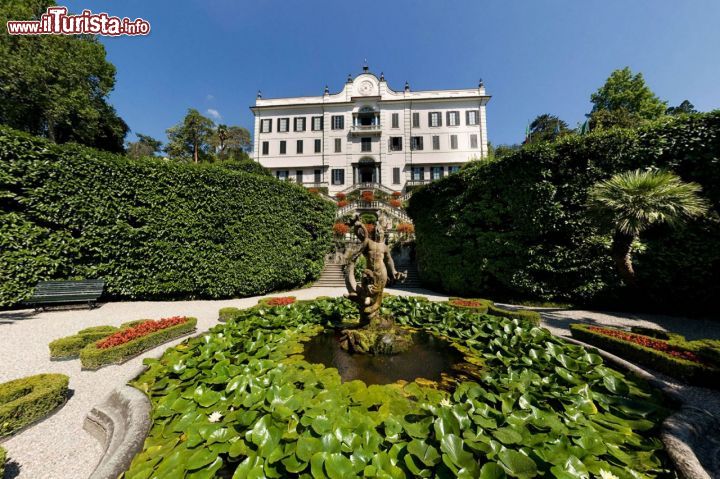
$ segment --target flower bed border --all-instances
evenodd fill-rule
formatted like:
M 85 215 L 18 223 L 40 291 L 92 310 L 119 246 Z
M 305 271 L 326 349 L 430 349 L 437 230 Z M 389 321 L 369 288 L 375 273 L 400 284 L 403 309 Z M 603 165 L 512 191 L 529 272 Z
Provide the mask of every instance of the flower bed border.
M 116 346 L 103 349 L 97 348 L 95 343 L 86 346 L 80 353 L 80 357 L 82 369 L 91 370 L 96 370 L 110 364 L 121 364 L 146 351 L 167 342 L 190 333 L 196 329 L 197 319 L 193 317 L 187 317 L 184 323 L 166 328 L 132 340 L 126 343 Z
M 0 405 L 0 437 L 10 435 L 31 424 L 47 416 L 66 402 L 68 389 L 69 377 L 62 374 L 39 374 L 10 381 L 0 384 L 0 402 L 5 397 L 12 397 L 14 392 L 22 391 L 28 389 L 29 391 L 22 395 Z
M 664 352 L 591 330 L 592 325 L 578 324 L 571 324 L 570 328 L 572 337 L 588 343 L 641 365 L 663 373 L 690 384 L 716 389 L 720 389 L 720 369 L 672 356 Z
M 88 345 L 109 336 L 122 329 L 111 326 L 99 326 L 84 329 L 73 335 L 64 337 L 54 340 L 48 345 L 50 352 L 50 357 L 51 361 L 73 359 L 80 357 L 80 351 Z
M 458 308 L 468 309 L 495 316 L 503 317 L 511 319 L 516 319 L 524 321 L 528 321 L 535 326 L 540 326 L 541 321 L 541 317 L 539 313 L 535 311 L 521 309 L 513 310 L 501 308 L 495 305 L 493 301 L 487 299 L 477 298 L 469 298 L 451 297 L 448 301 L 448 305 Z M 466 306 L 452 303 L 457 300 L 468 301 L 477 301 L 483 303 L 486 307 L 478 306 Z

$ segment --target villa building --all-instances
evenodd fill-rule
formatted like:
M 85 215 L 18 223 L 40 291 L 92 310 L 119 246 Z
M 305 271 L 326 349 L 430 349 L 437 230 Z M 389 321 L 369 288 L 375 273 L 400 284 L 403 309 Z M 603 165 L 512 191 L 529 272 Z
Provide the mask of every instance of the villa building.
M 455 171 L 464 163 L 474 158 L 487 156 L 487 134 L 485 106 L 490 99 L 481 81 L 477 88 L 448 90 L 412 91 L 407 82 L 403 91 L 395 91 L 388 86 L 382 73 L 378 79 L 365 65 L 362 72 L 354 78 L 349 76 L 342 91 L 331 94 L 327 86 L 323 96 L 283 98 L 262 98 L 260 92 L 252 109 L 255 116 L 253 157 L 281 179 L 291 180 L 309 187 L 327 188 L 330 194 L 368 187 L 403 192 L 408 186 L 428 182 Z

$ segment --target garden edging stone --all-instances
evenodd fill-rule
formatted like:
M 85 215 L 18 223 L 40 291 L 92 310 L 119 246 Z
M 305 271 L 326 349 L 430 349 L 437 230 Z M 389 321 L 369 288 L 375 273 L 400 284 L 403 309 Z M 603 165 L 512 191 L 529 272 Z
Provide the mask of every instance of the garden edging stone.
M 84 429 L 94 437 L 103 446 L 104 452 L 98 464 L 90 476 L 90 479 L 115 479 L 128 469 L 134 456 L 142 450 L 145 439 L 151 426 L 151 403 L 144 393 L 128 385 L 116 389 L 100 404 L 95 406 L 88 414 L 85 420 Z
M 672 399 L 680 403 L 680 409 L 663 421 L 660 436 L 670 457 L 681 476 L 686 479 L 712 479 L 720 476 L 720 404 L 720 400 L 713 391 L 703 388 L 675 383 L 599 348 L 572 338 L 562 337 L 565 341 L 594 350 L 607 361 L 640 377 Z

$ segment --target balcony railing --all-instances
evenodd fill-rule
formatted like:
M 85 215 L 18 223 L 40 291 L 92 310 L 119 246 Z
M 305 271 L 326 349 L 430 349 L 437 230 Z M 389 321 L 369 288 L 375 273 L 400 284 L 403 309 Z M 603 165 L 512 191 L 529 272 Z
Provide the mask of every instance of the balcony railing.
M 364 134 L 381 133 L 382 127 L 383 126 L 379 123 L 371 125 L 363 125 L 357 124 L 351 126 L 350 131 L 353 134 Z

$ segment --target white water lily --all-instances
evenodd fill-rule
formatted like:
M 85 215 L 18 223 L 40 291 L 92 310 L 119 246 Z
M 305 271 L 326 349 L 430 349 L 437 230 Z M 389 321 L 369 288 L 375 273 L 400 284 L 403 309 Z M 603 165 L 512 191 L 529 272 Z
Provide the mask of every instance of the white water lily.
M 614 475 L 612 472 L 601 469 L 599 475 L 600 479 L 619 479 L 618 476 Z
M 223 416 L 222 415 L 220 412 L 216 411 L 214 411 L 209 415 L 208 420 L 213 423 L 219 422 Z

